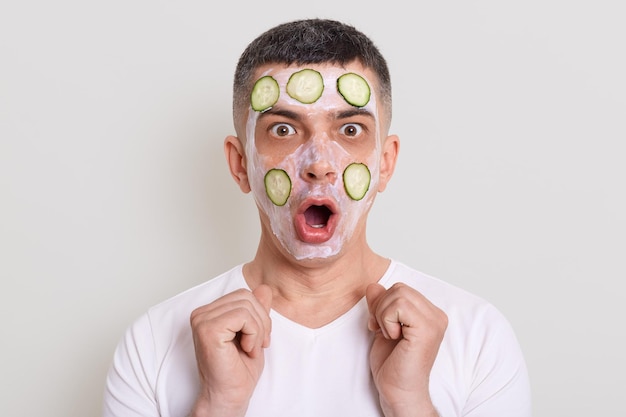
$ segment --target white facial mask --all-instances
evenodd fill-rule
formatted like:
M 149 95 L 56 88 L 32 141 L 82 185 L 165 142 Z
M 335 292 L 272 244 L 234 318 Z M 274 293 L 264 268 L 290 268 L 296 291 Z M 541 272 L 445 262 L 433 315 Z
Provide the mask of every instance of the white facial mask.
M 269 219 L 272 231 L 285 249 L 297 260 L 329 257 L 338 254 L 344 245 L 350 238 L 359 220 L 366 214 L 374 199 L 378 188 L 381 151 L 381 143 L 379 135 L 379 123 L 375 95 L 372 90 L 371 99 L 364 108 L 375 115 L 376 125 L 375 147 L 366 160 L 356 161 L 352 155 L 323 130 L 314 130 L 310 137 L 293 152 L 277 164 L 270 165 L 268 160 L 258 153 L 255 142 L 255 129 L 260 113 L 250 109 L 246 127 L 246 153 L 248 164 L 248 175 L 253 194 L 258 205 Z M 285 86 L 289 78 L 297 69 L 268 70 L 265 75 L 270 75 L 275 78 L 280 87 L 279 105 L 286 107 L 298 106 L 304 112 L 327 112 L 336 109 L 349 111 L 350 107 L 336 90 L 336 79 L 348 71 L 339 67 L 321 71 L 324 81 L 324 90 L 322 96 L 313 104 L 303 104 L 289 97 L 285 91 Z M 305 242 L 299 237 L 294 220 L 298 211 L 305 201 L 331 204 L 336 214 L 336 227 L 330 239 L 320 243 Z M 362 162 L 370 168 L 371 180 L 368 191 L 363 199 L 356 201 L 350 198 L 345 190 L 342 175 L 346 167 L 353 162 Z M 292 184 L 291 194 L 284 205 L 278 206 L 271 202 L 265 190 L 264 177 L 269 170 L 276 168 L 282 169 L 288 174 Z M 302 179 L 303 172 L 313 163 L 323 163 L 333 175 L 331 181 L 312 182 Z

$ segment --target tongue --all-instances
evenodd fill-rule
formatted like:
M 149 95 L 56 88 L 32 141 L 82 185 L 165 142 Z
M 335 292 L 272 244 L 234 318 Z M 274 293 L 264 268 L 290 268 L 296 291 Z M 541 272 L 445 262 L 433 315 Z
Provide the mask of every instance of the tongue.
M 325 206 L 311 206 L 306 210 L 304 214 L 306 222 L 309 226 L 314 227 L 320 228 L 325 226 L 331 213 L 329 209 Z

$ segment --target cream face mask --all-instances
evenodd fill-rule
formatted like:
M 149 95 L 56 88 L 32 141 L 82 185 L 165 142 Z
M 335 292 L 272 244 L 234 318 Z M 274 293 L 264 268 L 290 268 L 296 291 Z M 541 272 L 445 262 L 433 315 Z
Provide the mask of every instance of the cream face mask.
M 267 70 L 256 82 L 251 95 L 251 106 L 246 126 L 246 153 L 250 185 L 257 204 L 268 217 L 272 231 L 286 251 L 299 260 L 330 257 L 337 254 L 350 238 L 358 222 L 371 206 L 378 188 L 381 147 L 376 97 L 365 76 L 341 68 L 331 67 L 319 71 L 309 68 L 299 69 L 291 67 Z M 272 152 L 271 144 L 268 152 L 259 152 L 256 135 L 259 118 L 278 109 L 299 113 L 308 121 L 306 138 L 299 133 L 297 145 L 278 161 Z M 326 124 L 322 118 L 335 114 L 346 113 L 355 110 L 370 113 L 375 125 L 372 133 L 374 142 L 367 152 L 350 152 L 338 137 L 342 134 L 335 131 L 336 124 Z M 336 129 L 342 132 L 360 132 L 360 124 L 348 118 Z M 288 119 L 275 124 L 287 134 L 296 134 Z

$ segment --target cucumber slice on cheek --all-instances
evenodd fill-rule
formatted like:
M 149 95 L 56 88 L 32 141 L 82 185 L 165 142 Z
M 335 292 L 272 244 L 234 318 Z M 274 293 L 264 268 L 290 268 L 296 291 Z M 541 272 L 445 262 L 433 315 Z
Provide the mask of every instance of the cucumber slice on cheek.
M 275 205 L 280 206 L 285 205 L 291 192 L 291 181 L 285 170 L 275 168 L 268 171 L 264 178 L 265 189 L 269 198 Z
M 338 78 L 337 83 L 337 90 L 346 101 L 350 104 L 357 107 L 364 107 L 369 102 L 371 93 L 370 87 L 365 79 L 359 75 L 354 73 L 347 73 Z
M 353 163 L 348 165 L 344 171 L 343 176 L 344 187 L 349 197 L 356 201 L 361 200 L 367 192 L 369 188 L 371 180 L 371 174 L 367 165 L 360 163 Z
M 303 69 L 292 74 L 287 83 L 286 90 L 289 96 L 305 104 L 311 104 L 318 100 L 322 95 L 324 88 L 324 84 L 322 76 L 319 72 L 311 69 Z
M 252 108 L 256 111 L 262 112 L 273 106 L 278 100 L 280 92 L 278 84 L 276 80 L 270 76 L 264 76 L 257 80 L 254 84 L 250 98 Z

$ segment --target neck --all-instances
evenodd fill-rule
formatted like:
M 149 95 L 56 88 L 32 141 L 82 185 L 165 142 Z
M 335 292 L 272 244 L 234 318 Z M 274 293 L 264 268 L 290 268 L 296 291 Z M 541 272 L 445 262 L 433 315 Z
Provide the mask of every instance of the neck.
M 390 261 L 376 254 L 366 245 L 362 245 L 360 250 L 348 251 L 332 258 L 301 261 L 297 261 L 290 257 L 266 252 L 260 249 L 253 261 L 244 266 L 244 276 L 252 289 L 261 284 L 269 285 L 273 291 L 272 309 L 291 320 L 307 327 L 316 328 L 329 323 L 348 311 L 364 296 L 366 287 L 371 283 L 378 281 L 387 269 Z

